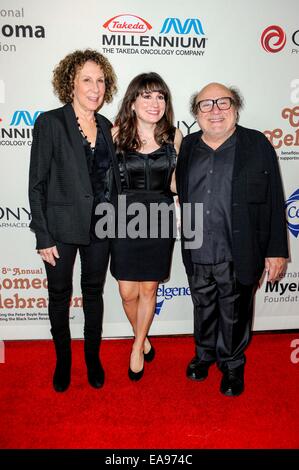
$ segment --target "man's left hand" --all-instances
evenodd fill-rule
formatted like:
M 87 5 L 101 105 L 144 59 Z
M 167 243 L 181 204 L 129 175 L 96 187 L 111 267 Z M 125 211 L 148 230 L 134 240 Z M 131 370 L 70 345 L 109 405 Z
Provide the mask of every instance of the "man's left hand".
M 268 281 L 273 282 L 274 282 L 279 279 L 281 275 L 284 271 L 286 266 L 286 258 L 278 257 L 270 257 L 265 259 L 265 269 L 268 275 Z

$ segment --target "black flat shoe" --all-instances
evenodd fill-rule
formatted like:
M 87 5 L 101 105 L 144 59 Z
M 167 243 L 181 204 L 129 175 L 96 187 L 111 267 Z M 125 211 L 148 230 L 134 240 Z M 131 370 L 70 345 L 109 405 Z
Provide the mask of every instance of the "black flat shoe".
M 155 355 L 155 350 L 153 346 L 151 344 L 151 349 L 146 353 L 144 353 L 144 359 L 146 362 L 150 362 L 154 359 Z
M 128 373 L 128 377 L 133 381 L 137 381 L 141 379 L 144 373 L 144 366 L 139 372 L 135 372 L 131 370 L 130 366 L 129 365 Z

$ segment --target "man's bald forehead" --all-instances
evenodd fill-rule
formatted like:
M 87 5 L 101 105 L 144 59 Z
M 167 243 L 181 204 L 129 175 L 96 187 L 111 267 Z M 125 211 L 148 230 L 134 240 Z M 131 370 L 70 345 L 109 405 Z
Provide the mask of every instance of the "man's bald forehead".
M 198 98 L 200 98 L 203 96 L 210 97 L 207 95 L 211 94 L 211 95 L 216 93 L 216 94 L 220 93 L 220 95 L 225 96 L 232 96 L 232 94 L 230 90 L 224 85 L 220 83 L 214 82 L 208 84 L 200 90 L 198 94 Z

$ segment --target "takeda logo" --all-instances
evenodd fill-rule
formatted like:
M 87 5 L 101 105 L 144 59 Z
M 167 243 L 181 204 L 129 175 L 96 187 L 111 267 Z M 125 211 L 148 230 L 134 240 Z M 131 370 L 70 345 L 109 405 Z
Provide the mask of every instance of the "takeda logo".
M 111 32 L 135 33 L 144 33 L 148 30 L 152 29 L 152 27 L 147 21 L 140 17 L 135 15 L 125 14 L 115 16 L 104 23 L 103 27 L 107 29 Z
M 279 26 L 275 25 L 271 25 L 264 30 L 261 36 L 261 43 L 264 50 L 269 53 L 276 53 L 281 51 L 284 47 L 286 43 L 286 35 L 283 29 Z

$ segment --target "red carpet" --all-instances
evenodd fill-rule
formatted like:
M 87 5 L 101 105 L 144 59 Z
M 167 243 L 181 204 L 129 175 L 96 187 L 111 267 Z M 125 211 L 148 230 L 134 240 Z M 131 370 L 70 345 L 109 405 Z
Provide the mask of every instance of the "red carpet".
M 299 333 L 291 334 L 255 334 L 247 353 L 247 362 L 245 379 L 246 387 L 245 393 L 239 397 L 233 398 L 222 396 L 219 391 L 221 375 L 214 365 L 210 370 L 209 378 L 204 382 L 195 383 L 185 378 L 185 369 L 194 352 L 192 337 L 154 337 L 152 341 L 157 353 L 154 362 L 145 365 L 145 375 L 139 383 L 129 382 L 127 371 L 131 340 L 105 340 L 102 346 L 102 358 L 106 373 L 106 382 L 103 390 L 95 390 L 88 386 L 83 358 L 83 341 L 73 341 L 73 364 L 72 383 L 70 389 L 62 395 L 53 392 L 51 383 L 54 364 L 54 348 L 50 341 L 5 341 L 6 364 L 0 364 L 1 387 L 0 392 L 0 449 L 61 448 L 106 448 L 145 448 L 190 448 L 207 449 L 224 448 L 257 448 L 299 448 L 299 409 L 298 405 L 299 387 L 299 365 L 291 362 L 291 341 L 299 337 Z

